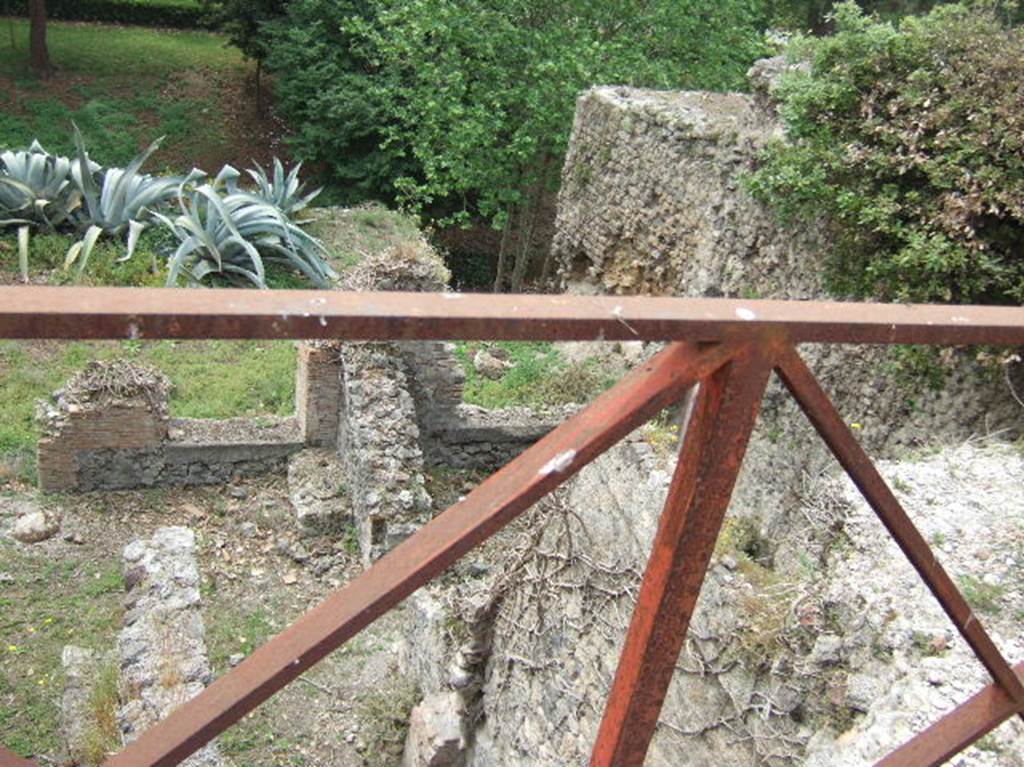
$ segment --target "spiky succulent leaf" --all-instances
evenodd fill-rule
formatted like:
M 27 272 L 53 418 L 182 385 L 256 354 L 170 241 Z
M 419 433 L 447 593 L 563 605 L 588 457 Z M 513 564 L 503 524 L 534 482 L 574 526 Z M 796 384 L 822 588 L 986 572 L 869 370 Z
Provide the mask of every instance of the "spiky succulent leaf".
M 299 271 L 320 287 L 326 287 L 334 274 L 323 257 L 322 248 L 317 241 L 291 222 L 283 212 L 257 195 L 243 192 L 221 195 L 213 185 L 205 184 L 180 198 L 181 215 L 172 220 L 160 214 L 156 217 L 178 237 L 179 245 L 169 262 L 168 284 L 177 284 L 182 277 L 195 284 L 212 275 L 219 274 L 232 280 L 243 279 L 260 287 L 266 287 L 265 261 L 279 262 Z
M 278 208 L 286 215 L 291 216 L 308 206 L 313 199 L 321 193 L 322 188 L 302 196 L 304 184 L 299 182 L 298 175 L 303 163 L 297 163 L 287 175 L 281 161 L 275 156 L 272 179 L 260 164 L 254 162 L 255 169 L 247 169 L 247 172 L 256 184 L 255 195 Z

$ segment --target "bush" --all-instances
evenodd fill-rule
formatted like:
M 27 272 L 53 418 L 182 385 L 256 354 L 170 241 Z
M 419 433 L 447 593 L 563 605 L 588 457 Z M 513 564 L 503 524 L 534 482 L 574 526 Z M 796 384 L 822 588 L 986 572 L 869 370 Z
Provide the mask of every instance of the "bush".
M 744 87 L 746 67 L 764 51 L 762 31 L 768 17 L 760 0 L 730 0 L 716 4 L 675 0 L 612 3 L 583 0 L 561 3 L 460 0 L 417 0 L 405 3 L 338 0 L 292 0 L 286 21 L 279 27 L 266 65 L 276 74 L 278 106 L 294 128 L 298 156 L 326 164 L 335 180 L 351 185 L 354 195 L 396 199 L 443 219 L 490 221 L 501 227 L 514 219 L 524 235 L 529 232 L 540 200 L 557 183 L 579 92 L 597 82 L 661 88 L 700 87 L 727 89 Z
M 771 145 L 750 181 L 751 190 L 789 220 L 826 218 L 833 247 L 827 261 L 826 286 L 837 295 L 900 300 L 1016 304 L 1024 300 L 1024 88 L 1024 32 L 1003 26 L 996 15 L 960 5 L 943 6 L 922 17 L 905 18 L 898 26 L 865 16 L 853 2 L 837 6 L 833 37 L 795 40 L 791 54 L 810 61 L 810 71 L 791 73 L 779 87 L 789 140 Z
M 204 14 L 199 4 L 193 0 L 47 0 L 47 15 L 50 20 L 104 22 L 159 27 L 184 28 L 197 28 L 205 26 Z M 24 16 L 26 12 L 25 3 L 19 3 L 14 5 L 17 13 Z

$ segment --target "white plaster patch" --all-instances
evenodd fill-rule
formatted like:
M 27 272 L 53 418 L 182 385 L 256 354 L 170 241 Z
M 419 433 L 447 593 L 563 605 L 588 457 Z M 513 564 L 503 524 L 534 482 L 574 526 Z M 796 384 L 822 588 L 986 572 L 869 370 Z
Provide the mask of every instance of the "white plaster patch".
M 576 450 L 569 450 L 558 454 L 543 466 L 538 472 L 538 476 L 546 476 L 555 473 L 560 473 L 566 470 L 572 463 L 576 455 Z
M 754 320 L 758 317 L 755 312 L 747 308 L 743 307 L 738 307 L 735 311 L 736 316 L 743 320 L 749 321 Z
M 464 298 L 464 295 L 460 293 L 454 293 L 446 292 L 442 294 L 443 299 L 449 300 L 453 300 L 460 299 Z

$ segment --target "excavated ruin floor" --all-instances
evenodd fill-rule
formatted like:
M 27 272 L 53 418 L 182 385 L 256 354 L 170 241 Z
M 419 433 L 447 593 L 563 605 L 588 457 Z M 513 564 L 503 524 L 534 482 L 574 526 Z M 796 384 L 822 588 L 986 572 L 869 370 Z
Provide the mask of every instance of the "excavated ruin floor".
M 110 492 L 52 499 L 45 504 L 63 517 L 60 532 L 48 540 L 27 546 L 0 535 L 4 651 L 0 656 L 0 739 L 21 750 L 30 748 L 48 764 L 62 761 L 57 713 L 63 685 L 60 656 L 64 643 L 104 650 L 114 646 L 121 619 L 121 568 L 123 547 L 133 539 L 150 536 L 156 528 L 181 524 L 195 531 L 207 646 L 215 676 L 220 674 L 361 570 L 353 536 L 303 536 L 294 518 L 285 477 L 269 477 L 219 488 Z M 393 612 L 342 648 L 220 738 L 221 752 L 239 766 L 335 764 L 339 767 L 396 763 L 384 753 L 399 748 L 414 691 L 404 688 L 397 675 L 395 645 L 400 616 Z M 25 503 L 35 503 L 32 493 L 8 491 L 0 497 L 0 529 L 6 530 Z

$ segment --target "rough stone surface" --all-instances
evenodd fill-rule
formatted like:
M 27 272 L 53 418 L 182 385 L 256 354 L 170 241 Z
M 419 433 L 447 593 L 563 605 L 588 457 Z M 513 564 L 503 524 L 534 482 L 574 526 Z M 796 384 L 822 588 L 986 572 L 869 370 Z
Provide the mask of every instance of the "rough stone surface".
M 465 754 L 465 740 L 462 733 L 461 701 L 457 693 L 430 695 L 414 708 L 410 717 L 410 725 L 403 754 L 402 767 L 463 767 Z
M 38 543 L 54 536 L 60 530 L 60 519 L 55 515 L 41 509 L 37 509 L 18 516 L 15 521 L 12 531 L 12 537 L 20 542 L 28 544 Z
M 149 540 L 135 540 L 124 549 L 124 568 L 126 588 L 124 625 L 118 643 L 121 667 L 122 704 L 118 718 L 125 741 L 129 742 L 201 691 L 212 679 L 206 652 L 204 626 L 200 610 L 199 575 L 195 559 L 195 537 L 191 530 L 181 527 L 159 528 Z M 210 766 L 223 764 L 214 743 L 183 762 L 190 767 Z
M 419 443 L 419 432 L 414 404 L 403 368 L 401 356 L 391 343 L 354 343 L 345 345 L 342 351 L 346 408 L 340 451 L 346 466 L 346 474 L 361 550 L 367 561 L 373 560 L 392 548 L 426 521 L 431 507 L 431 500 L 425 489 L 423 455 Z
M 824 754 L 834 740 L 842 749 L 848 724 L 868 717 L 906 668 L 871 653 L 886 638 L 884 625 L 846 623 L 829 596 L 834 577 L 844 577 L 832 549 L 842 550 L 846 499 L 815 480 L 835 464 L 780 385 L 768 390 L 719 546 L 647 760 L 647 765 L 803 765 L 808 742 Z M 586 764 L 666 491 L 674 439 L 654 428 L 642 440 L 623 443 L 587 467 L 563 490 L 505 533 L 486 552 L 494 558 L 486 574 L 434 595 L 440 610 L 415 602 L 416 623 L 432 641 L 410 645 L 407 666 L 428 692 L 438 686 L 463 695 L 469 766 Z M 813 232 L 789 233 L 742 190 L 742 177 L 767 139 L 781 134 L 773 113 L 740 94 L 672 93 L 598 87 L 581 97 L 563 177 L 554 250 L 566 290 L 587 294 L 623 293 L 806 299 L 822 297 L 820 248 Z M 887 350 L 809 346 L 801 351 L 869 451 L 885 456 L 978 434 L 1021 432 L 1021 412 L 1003 384 L 980 370 L 967 355 L 949 355 L 946 388 L 937 393 L 900 381 Z M 866 740 L 875 739 L 901 701 L 893 700 Z M 924 663 L 925 684 L 939 689 L 940 670 Z M 867 557 L 857 580 L 874 582 Z M 964 698 L 981 683 L 964 684 Z
M 344 465 L 335 449 L 307 449 L 293 455 L 288 463 L 288 478 L 289 496 L 298 521 L 303 530 L 313 533 L 338 532 L 353 521 L 345 484 Z
M 533 444 L 575 411 L 575 407 L 556 409 L 549 412 L 539 412 L 526 408 L 509 408 L 490 410 L 472 405 L 460 405 L 448 422 L 433 422 L 431 431 L 423 441 L 428 464 L 465 469 L 497 470 Z
M 850 484 L 825 477 L 806 489 L 808 501 L 801 506 L 806 561 L 800 570 L 749 557 L 743 519 L 731 513 L 704 587 L 646 764 L 651 765 L 797 765 L 865 767 L 990 681 L 955 639 L 953 629 Z M 487 554 L 496 558 L 490 576 L 464 580 L 456 594 L 437 589 L 411 604 L 415 617 L 403 667 L 428 691 L 457 691 L 463 698 L 464 726 L 470 734 L 467 765 L 571 765 L 585 763 L 598 725 L 672 468 L 669 452 L 647 443 L 649 436 L 621 444 L 583 470 L 567 487 L 498 541 Z M 993 578 L 994 603 L 978 615 L 1013 660 L 1024 657 L 1024 629 L 1020 621 L 1024 585 L 1016 575 L 1024 545 L 1024 508 L 1015 491 L 1024 475 L 1021 455 L 997 444 L 982 449 L 970 446 L 948 450 L 918 463 L 881 464 L 926 538 L 940 542 L 940 556 L 961 583 Z M 1024 731 L 1014 720 L 956 763 L 969 767 L 1020 766 Z
M 473 357 L 473 365 L 476 372 L 486 378 L 493 380 L 497 380 L 502 378 L 511 366 L 507 361 L 502 360 L 491 354 L 486 349 L 480 348 Z
M 953 628 L 948 619 L 848 479 L 837 483 L 837 495 L 848 508 L 843 529 L 848 544 L 829 558 L 823 599 L 844 639 L 834 655 L 846 675 L 843 705 L 860 713 L 845 728 L 825 727 L 815 734 L 808 747 L 807 767 L 859 767 L 871 764 L 992 681 Z M 997 444 L 964 444 L 912 462 L 883 463 L 880 467 L 924 537 L 936 548 L 940 561 L 974 603 L 975 612 L 1003 653 L 1015 663 L 1024 658 L 1024 584 L 1019 575 L 1024 564 L 1024 502 L 1019 491 L 1024 478 L 1024 459 L 1013 447 Z M 964 767 L 1024 767 L 1024 725 L 1015 717 L 986 737 L 983 748 L 971 748 L 954 761 Z

